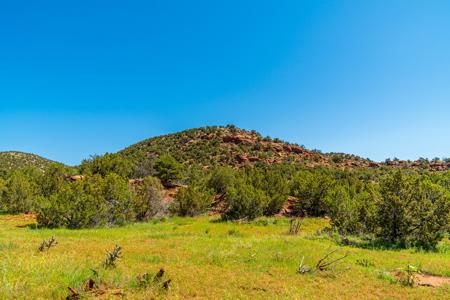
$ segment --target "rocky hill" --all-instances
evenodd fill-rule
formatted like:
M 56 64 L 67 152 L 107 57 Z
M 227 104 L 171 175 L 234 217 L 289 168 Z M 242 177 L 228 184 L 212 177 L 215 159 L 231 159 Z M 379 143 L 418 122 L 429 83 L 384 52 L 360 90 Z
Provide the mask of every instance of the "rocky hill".
M 337 153 L 324 154 L 318 151 L 309 150 L 302 146 L 264 136 L 254 131 L 248 131 L 231 126 L 225 127 L 207 127 L 192 129 L 172 134 L 152 138 L 142 141 L 119 152 L 134 161 L 142 161 L 146 159 L 156 157 L 163 153 L 169 153 L 179 161 L 188 164 L 199 164 L 204 166 L 221 165 L 242 166 L 246 164 L 255 164 L 260 163 L 271 164 L 295 162 L 310 167 L 322 166 L 327 167 L 378 167 L 379 165 L 369 160 L 353 155 Z
M 50 160 L 34 154 L 12 151 L 7 152 L 0 152 L 0 171 L 5 172 L 9 172 L 16 169 L 20 169 L 28 167 L 35 167 L 39 169 L 44 170 L 46 167 L 54 162 Z
M 398 168 L 437 171 L 445 171 L 450 170 L 450 160 L 432 160 L 420 159 L 416 161 L 408 161 L 395 159 L 382 162 L 376 162 L 353 155 L 341 153 L 323 153 L 319 151 L 306 149 L 305 147 L 275 138 L 265 137 L 255 131 L 250 131 L 231 126 L 222 127 L 218 126 L 201 127 L 176 133 L 149 138 L 126 148 L 118 153 L 128 158 L 134 163 L 138 163 L 151 160 L 164 153 L 169 153 L 177 160 L 186 165 L 198 164 L 206 168 L 215 165 L 224 165 L 239 167 L 249 164 L 264 164 L 295 163 L 310 167 L 362 168 L 383 169 Z M 8 172 L 14 169 L 28 167 L 35 167 L 42 169 L 54 162 L 45 158 L 32 154 L 20 152 L 0 152 L 0 172 Z
M 209 126 L 156 137 L 144 140 L 121 151 L 121 154 L 137 162 L 156 157 L 163 153 L 169 153 L 179 161 L 188 164 L 199 164 L 207 167 L 213 165 L 229 165 L 238 167 L 247 164 L 253 164 L 262 163 L 267 164 L 288 163 L 292 162 L 311 167 L 365 168 L 384 169 L 397 168 L 436 171 L 445 171 L 450 170 L 450 160 L 433 160 L 421 159 L 414 161 L 393 159 L 382 162 L 375 162 L 355 155 L 342 153 L 323 153 L 319 151 L 311 150 L 299 145 L 286 142 L 276 138 L 265 137 L 255 131 L 249 131 L 232 126 L 221 127 L 217 126 Z

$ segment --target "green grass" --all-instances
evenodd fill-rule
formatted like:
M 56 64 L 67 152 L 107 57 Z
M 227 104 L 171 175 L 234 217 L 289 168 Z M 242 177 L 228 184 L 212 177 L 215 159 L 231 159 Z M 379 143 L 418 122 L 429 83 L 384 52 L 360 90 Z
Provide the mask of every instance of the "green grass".
M 343 247 L 340 253 L 349 252 L 349 256 L 342 267 L 348 270 L 331 277 L 317 273 L 302 275 L 296 274 L 301 258 L 305 256 L 305 263 L 312 266 L 328 251 L 340 247 L 330 240 L 314 238 L 314 232 L 328 225 L 325 219 L 306 219 L 298 236 L 288 236 L 289 220 L 281 218 L 261 220 L 250 224 L 222 223 L 210 218 L 171 218 L 163 221 L 132 225 L 120 228 L 83 230 L 41 230 L 23 226 L 33 221 L 23 216 L 0 215 L 0 299 L 64 299 L 68 294 L 67 286 L 79 289 L 92 274 L 91 268 L 97 270 L 101 279 L 112 289 L 122 289 L 127 299 L 144 299 L 159 298 L 182 299 L 196 298 L 203 299 L 359 299 L 449 299 L 450 287 L 434 288 L 408 288 L 394 282 L 385 272 L 411 265 L 415 265 L 430 273 L 450 276 L 450 253 L 447 241 L 442 244 L 440 252 L 428 253 L 411 250 L 377 250 Z M 172 279 L 171 287 L 167 292 L 153 285 L 146 289 L 138 287 L 136 279 L 137 274 L 156 273 L 162 266 L 166 271 L 166 278 Z M 117 263 L 117 268 L 107 270 L 101 267 L 107 251 L 113 249 L 116 244 L 123 246 L 123 256 Z M 54 235 L 59 243 L 46 252 L 38 252 L 39 244 Z

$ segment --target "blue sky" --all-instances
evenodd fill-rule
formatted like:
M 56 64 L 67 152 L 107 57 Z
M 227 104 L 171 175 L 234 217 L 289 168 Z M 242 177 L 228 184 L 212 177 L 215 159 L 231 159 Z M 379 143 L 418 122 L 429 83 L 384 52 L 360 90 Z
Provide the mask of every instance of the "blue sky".
M 340 1 L 194 1 L 17 1 L 0 1 L 0 151 L 17 150 L 32 152 L 70 164 L 76 164 L 90 155 L 116 151 L 145 138 L 198 126 L 235 124 L 246 129 L 255 129 L 265 134 L 326 151 L 353 153 L 376 160 L 394 156 L 405 159 L 450 156 L 450 2 L 408 0 Z

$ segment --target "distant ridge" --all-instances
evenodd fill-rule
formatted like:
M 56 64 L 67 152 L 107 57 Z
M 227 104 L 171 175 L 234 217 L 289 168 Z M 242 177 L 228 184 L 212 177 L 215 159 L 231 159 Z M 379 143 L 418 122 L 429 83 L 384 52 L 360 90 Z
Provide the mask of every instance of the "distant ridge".
M 0 170 L 5 172 L 9 172 L 17 169 L 21 169 L 29 167 L 33 167 L 37 168 L 41 170 L 45 170 L 50 164 L 55 163 L 54 161 L 50 160 L 34 154 L 16 151 L 9 151 L 5 152 L 0 152 Z

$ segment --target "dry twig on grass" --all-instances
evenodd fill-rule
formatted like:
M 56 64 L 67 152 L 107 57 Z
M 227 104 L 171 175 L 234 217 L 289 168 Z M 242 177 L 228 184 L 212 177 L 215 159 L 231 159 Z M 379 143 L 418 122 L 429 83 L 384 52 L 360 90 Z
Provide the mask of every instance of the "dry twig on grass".
M 336 249 L 329 252 L 319 260 L 316 264 L 314 268 L 312 268 L 304 264 L 304 255 L 302 258 L 299 268 L 297 269 L 297 273 L 301 274 L 305 274 L 317 271 L 322 272 L 324 272 L 335 271 L 336 267 L 337 266 L 346 258 L 348 257 L 348 253 L 345 253 L 344 255 L 337 258 L 331 259 L 332 255 L 338 251 L 340 249 Z
M 328 271 L 332 269 L 336 266 L 337 266 L 339 262 L 348 257 L 348 253 L 346 253 L 342 256 L 335 259 L 331 259 L 330 256 L 338 251 L 338 249 L 334 249 L 336 250 L 331 251 L 318 261 L 316 265 L 316 270 L 323 271 Z
M 55 246 L 57 243 L 56 239 L 52 236 L 49 240 L 43 240 L 38 249 L 41 252 L 43 252 L 50 249 L 50 248 Z

